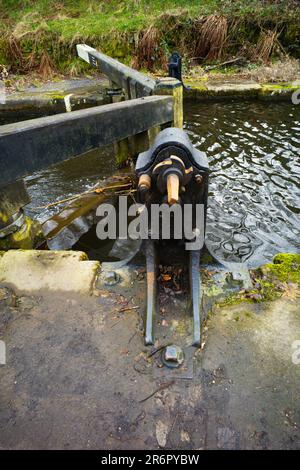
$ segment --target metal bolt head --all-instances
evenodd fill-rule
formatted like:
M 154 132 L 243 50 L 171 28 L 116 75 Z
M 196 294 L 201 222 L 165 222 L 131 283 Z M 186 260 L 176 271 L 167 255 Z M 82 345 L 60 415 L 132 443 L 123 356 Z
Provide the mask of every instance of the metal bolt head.
M 163 352 L 163 354 L 162 359 L 164 364 L 169 367 L 174 368 L 178 367 L 183 363 L 184 359 L 184 354 L 182 350 L 179 346 L 175 345 L 168 345 Z
M 120 278 L 119 274 L 114 271 L 110 271 L 106 273 L 105 272 L 104 281 L 105 285 L 110 286 L 112 286 L 120 282 Z
M 199 174 L 198 173 L 195 177 L 196 182 L 197 184 L 201 184 L 203 180 L 203 177 Z

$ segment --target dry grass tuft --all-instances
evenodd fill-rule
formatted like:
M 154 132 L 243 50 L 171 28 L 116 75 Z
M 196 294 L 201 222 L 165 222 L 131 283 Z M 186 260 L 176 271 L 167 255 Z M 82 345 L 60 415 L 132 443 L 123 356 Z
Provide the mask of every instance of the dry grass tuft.
M 21 21 L 16 24 L 11 34 L 15 39 L 20 40 L 25 37 L 31 36 L 40 37 L 47 31 L 50 30 L 45 20 L 37 13 L 32 12 L 27 14 L 23 16 Z
M 196 42 L 195 51 L 195 56 L 196 56 L 204 60 L 213 60 L 220 59 L 222 55 L 227 36 L 228 26 L 227 19 L 223 16 L 217 14 L 213 14 L 205 18 L 199 18 L 199 37 Z
M 13 70 L 19 73 L 27 73 L 32 71 L 36 71 L 40 74 L 43 79 L 48 79 L 53 77 L 55 69 L 53 62 L 50 57 L 47 51 L 45 50 L 40 54 L 38 47 L 38 39 L 33 42 L 32 51 L 26 54 L 22 51 L 20 40 L 13 36 L 10 36 L 8 44 L 9 54 L 13 63 L 14 63 Z
M 300 61 L 296 59 L 287 56 L 280 61 L 273 64 L 259 66 L 256 70 L 252 70 L 246 74 L 248 79 L 254 80 L 260 83 L 270 83 L 287 82 L 291 82 L 298 78 L 300 74 Z
M 226 82 L 226 81 L 238 83 L 240 81 L 241 83 L 250 81 L 262 84 L 265 83 L 291 83 L 300 78 L 300 60 L 295 59 L 285 55 L 282 59 L 274 63 L 270 63 L 266 65 L 262 65 L 248 63 L 246 66 L 236 68 L 229 73 L 224 74 L 221 69 L 210 71 L 202 66 L 195 66 L 190 69 L 189 72 L 184 74 L 184 80 L 199 81 L 199 79 L 209 80 L 210 83 Z
M 158 28 L 153 25 L 151 25 L 146 31 L 139 36 L 138 42 L 136 50 L 136 55 L 133 61 L 133 67 L 138 68 L 146 68 L 152 72 L 157 66 L 159 64 L 166 67 L 166 58 L 164 53 L 160 45 L 161 39 L 161 33 Z
M 175 10 L 167 10 L 159 15 L 156 20 L 147 30 L 142 32 L 138 35 L 138 39 L 136 49 L 136 55 L 131 65 L 136 68 L 146 68 L 151 71 L 158 69 L 167 69 L 168 56 L 167 37 L 176 37 L 177 39 L 176 49 L 187 54 L 187 48 L 184 46 L 187 41 L 185 30 L 185 21 L 188 16 L 188 10 L 179 8 Z
M 47 79 L 51 79 L 53 77 L 54 73 L 54 66 L 52 61 L 49 56 L 49 55 L 46 51 L 42 54 L 41 58 L 40 63 L 38 70 L 40 77 L 45 80 Z
M 254 50 L 252 59 L 266 64 L 269 60 L 273 50 L 275 46 L 278 42 L 278 35 L 279 35 L 277 31 L 265 30 L 267 31 L 262 31 L 259 37 L 256 48 Z
M 19 40 L 14 37 L 14 35 L 11 35 L 8 42 L 8 52 L 10 57 L 13 64 L 16 64 L 15 68 L 19 71 L 21 70 L 23 71 L 27 71 L 26 62 L 25 58 L 22 51 Z
M 13 70 L 22 73 L 27 73 L 34 70 L 41 71 L 43 78 L 52 77 L 53 65 L 47 52 L 43 52 L 43 39 L 49 28 L 37 13 L 30 13 L 23 16 L 22 20 L 15 27 L 8 39 L 8 51 L 10 59 L 13 64 Z M 25 42 L 26 46 L 24 49 L 24 43 Z M 30 49 L 28 46 L 30 43 Z

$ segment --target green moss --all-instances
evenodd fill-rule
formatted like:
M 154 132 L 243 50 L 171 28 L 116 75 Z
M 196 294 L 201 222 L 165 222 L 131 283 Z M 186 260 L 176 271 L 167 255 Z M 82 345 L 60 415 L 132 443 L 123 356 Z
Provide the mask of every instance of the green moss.
M 0 47 L 0 65 L 4 65 L 5 66 L 9 65 L 9 61 L 7 57 L 7 55 L 5 51 L 1 49 L 1 44 Z
M 205 288 L 205 295 L 208 297 L 216 297 L 220 295 L 224 292 L 222 287 L 217 286 L 214 284 L 211 285 Z
M 186 82 L 188 85 L 193 87 L 193 90 L 200 91 L 200 92 L 205 91 L 207 91 L 207 87 L 205 83 L 197 81 L 197 82 L 190 80 L 187 79 Z M 206 78 L 205 80 L 207 80 Z
M 95 276 L 97 276 L 99 273 L 101 266 L 101 265 L 100 261 L 95 261 L 93 266 L 92 270 Z M 86 258 L 83 260 L 88 260 L 88 256 L 86 254 Z
M 261 85 L 259 89 L 259 87 L 251 87 L 245 86 L 244 90 L 239 86 L 235 87 L 233 86 L 227 89 L 226 87 L 218 89 L 208 89 L 206 85 L 202 84 L 195 84 L 194 82 L 186 80 L 185 82 L 190 88 L 184 89 L 184 98 L 214 98 L 237 97 L 256 98 L 260 96 L 267 97 L 272 97 L 275 95 L 286 95 L 290 96 L 292 92 L 300 88 L 300 86 L 294 86 L 290 84 L 268 85 Z
M 265 301 L 272 301 L 278 298 L 282 295 L 282 290 L 277 289 L 279 286 L 271 281 L 267 280 L 259 280 L 258 283 L 259 287 L 256 289 L 252 290 L 249 294 L 250 300 L 254 301 L 255 302 L 260 301 L 258 302 Z
M 278 84 L 263 84 L 262 87 L 263 89 L 272 91 L 273 90 L 283 90 L 290 89 L 291 87 L 291 85 L 286 83 L 280 83 L 282 84 L 276 83 Z
M 19 249 L 32 249 L 44 240 L 44 237 L 39 223 L 29 218 L 30 217 L 25 217 L 25 222 L 21 228 L 15 232 L 8 236 L 0 240 L 0 250 Z
M 80 261 L 85 261 L 89 260 L 88 256 L 85 252 L 81 252 L 80 254 L 80 258 L 79 256 Z
M 124 165 L 128 158 L 128 155 L 130 155 L 129 148 L 129 144 L 128 139 L 124 139 L 116 143 L 115 147 L 115 151 L 116 155 L 115 156 L 117 165 L 120 167 L 122 167 Z
M 217 302 L 217 305 L 221 307 L 225 307 L 235 305 L 237 305 L 244 302 L 248 302 L 252 303 L 254 301 L 251 299 L 249 299 L 245 297 L 239 293 L 232 293 L 226 297 L 227 298 L 219 302 Z
M 110 56 L 114 57 L 118 59 L 124 59 L 130 57 L 133 51 L 133 45 L 131 42 L 131 38 L 129 37 L 122 37 L 124 38 L 118 37 L 114 37 L 116 38 L 111 38 L 106 41 L 102 48 L 102 51 L 106 54 Z
M 4 238 L 0 239 L 0 250 L 2 250 L 1 252 L 9 250 L 11 247 L 11 246 L 10 242 L 8 238 Z
M 262 274 L 268 278 L 282 282 L 291 282 L 296 283 L 300 285 L 300 254 L 286 254 L 282 253 L 277 255 L 273 258 L 273 262 L 265 265 L 260 268 Z
M 209 93 L 205 84 L 190 82 L 188 80 L 184 82 L 188 87 L 189 88 L 184 88 L 183 93 L 185 98 L 191 98 L 195 99 L 200 98 L 207 97 Z
M 275 256 L 272 263 L 266 264 L 257 269 L 252 271 L 252 277 L 254 281 L 255 288 L 246 291 L 244 290 L 237 293 L 232 293 L 224 300 L 218 303 L 218 305 L 223 307 L 238 304 L 242 302 L 255 302 L 272 301 L 278 298 L 283 294 L 288 283 L 293 283 L 300 286 L 300 254 L 288 254 L 282 253 Z
M 286 95 L 290 96 L 293 92 L 299 89 L 300 89 L 300 85 L 293 85 L 289 83 L 282 83 L 280 84 L 262 84 L 259 93 L 262 97 L 265 97 L 277 95 L 279 96 Z

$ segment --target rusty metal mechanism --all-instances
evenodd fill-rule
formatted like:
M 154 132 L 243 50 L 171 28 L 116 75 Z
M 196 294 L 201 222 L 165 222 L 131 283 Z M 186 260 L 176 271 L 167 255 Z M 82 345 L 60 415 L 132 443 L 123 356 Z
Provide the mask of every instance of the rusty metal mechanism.
M 159 133 L 154 142 L 153 146 L 147 151 L 139 154 L 135 168 L 138 179 L 138 200 L 148 208 L 148 214 L 151 214 L 151 205 L 166 203 L 170 206 L 180 205 L 182 210 L 182 224 L 184 224 L 187 203 L 192 209 L 192 229 L 194 233 L 200 229 L 205 233 L 205 225 L 207 204 L 209 167 L 206 154 L 196 149 L 190 141 L 188 136 L 183 130 L 176 128 L 167 128 Z M 164 241 L 161 233 L 163 220 L 160 220 L 159 233 L 153 233 L 151 227 L 146 244 L 147 290 L 147 312 L 145 334 L 145 344 L 154 344 L 154 321 L 157 305 L 157 267 L 159 263 L 158 255 L 160 246 L 170 243 L 174 243 L 178 250 L 182 249 L 186 241 L 183 234 L 181 239 Z M 189 275 L 190 291 L 193 319 L 193 345 L 201 346 L 200 288 L 200 274 L 199 270 L 200 254 L 200 249 L 189 251 Z M 204 209 L 204 216 L 203 227 L 197 227 L 196 204 L 202 204 Z M 171 228 L 170 233 L 174 233 Z

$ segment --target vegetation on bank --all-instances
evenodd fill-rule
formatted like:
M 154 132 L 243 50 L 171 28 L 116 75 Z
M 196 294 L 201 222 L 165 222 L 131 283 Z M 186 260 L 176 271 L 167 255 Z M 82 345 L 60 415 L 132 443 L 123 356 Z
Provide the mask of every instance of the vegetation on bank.
M 273 262 L 264 265 L 257 269 L 251 271 L 251 276 L 253 284 L 253 288 L 244 290 L 230 295 L 223 301 L 218 304 L 221 306 L 226 306 L 236 304 L 243 302 L 254 302 L 271 301 L 281 297 L 286 297 L 292 300 L 299 298 L 300 292 L 300 254 L 281 253 L 274 256 Z
M 176 48 L 185 58 L 185 65 L 221 63 L 235 56 L 247 61 L 266 63 L 274 58 L 288 55 L 299 58 L 300 54 L 300 24 L 299 20 L 300 4 L 295 0 L 131 0 L 44 0 L 0 0 L 0 64 L 5 65 L 14 73 L 25 73 L 36 69 L 44 77 L 55 71 L 63 73 L 79 74 L 85 70 L 85 63 L 76 59 L 75 44 L 84 42 L 110 55 L 136 67 L 153 71 L 159 68 L 165 68 L 169 54 Z

